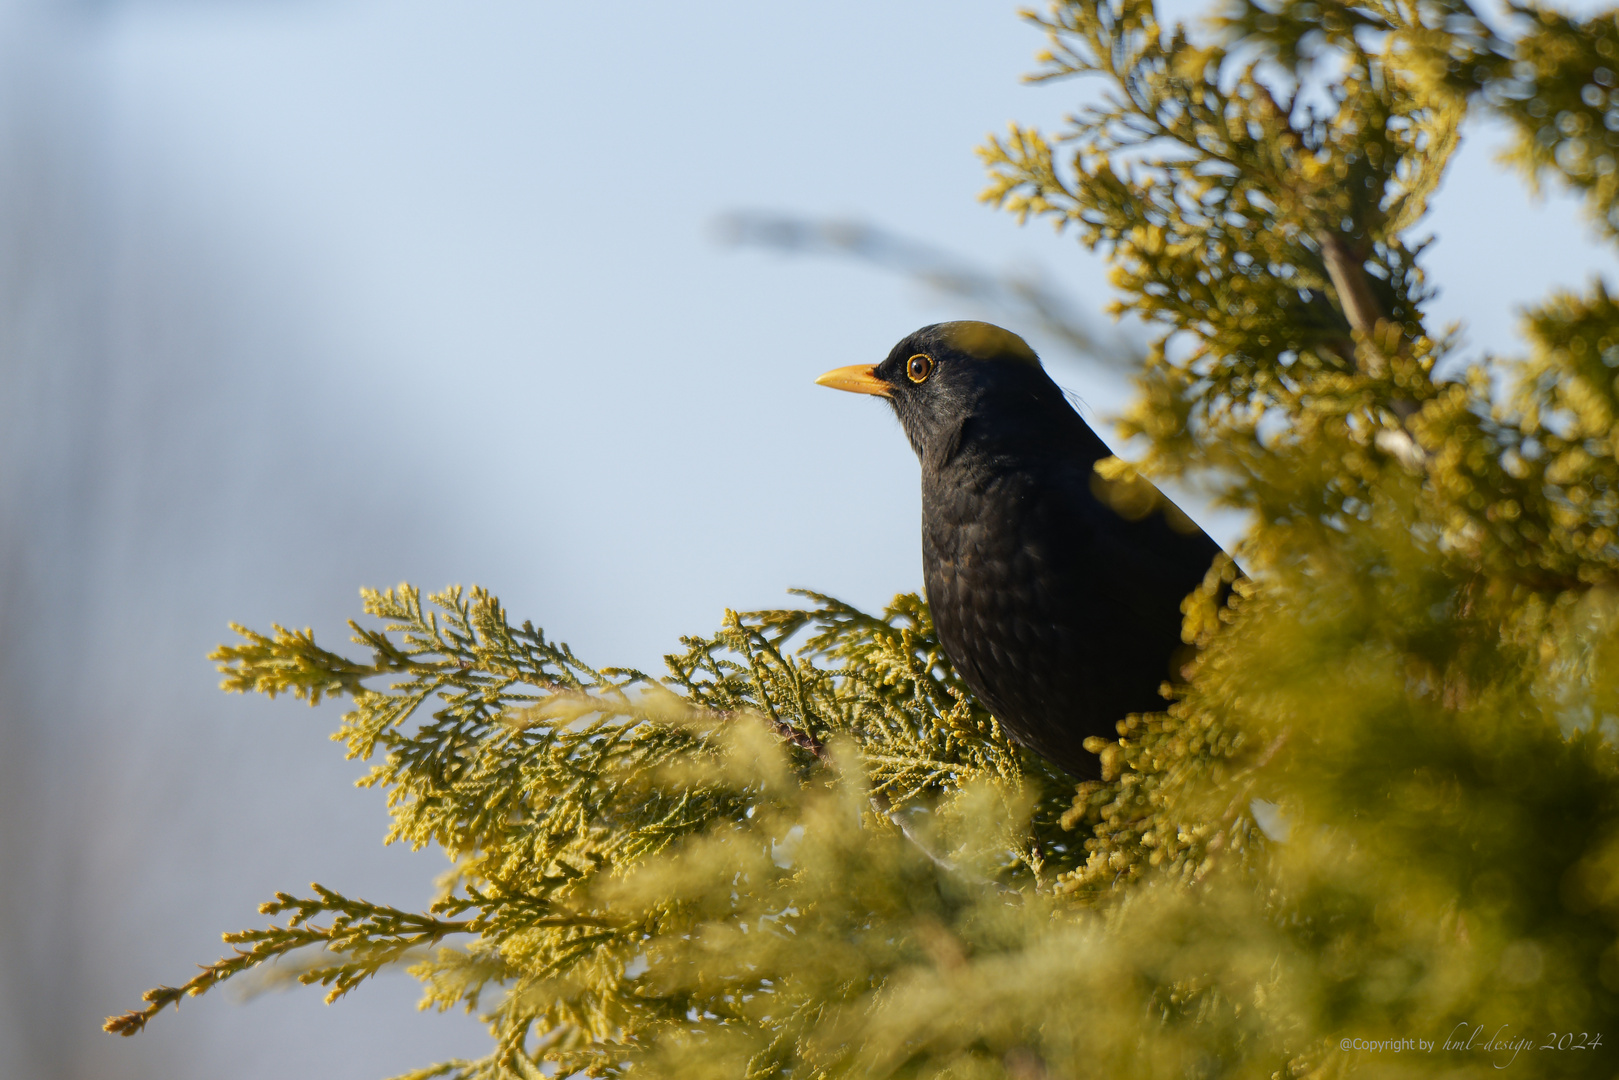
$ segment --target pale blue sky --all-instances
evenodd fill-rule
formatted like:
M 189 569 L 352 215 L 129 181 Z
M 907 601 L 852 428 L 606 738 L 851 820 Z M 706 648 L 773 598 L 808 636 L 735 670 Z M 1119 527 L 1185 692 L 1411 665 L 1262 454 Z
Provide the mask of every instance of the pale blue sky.
M 882 407 L 813 388 L 809 380 L 827 366 L 877 357 L 915 325 L 964 312 L 865 267 L 720 248 L 704 228 L 718 213 L 741 207 L 861 217 L 998 267 L 1039 264 L 1095 311 L 1106 296 L 1099 262 L 1042 224 L 1024 227 L 974 201 L 984 177 L 971 149 L 1013 118 L 1053 125 L 1081 85 L 1021 86 L 1040 36 L 998 3 L 630 4 L 612 11 L 589 5 L 404 3 L 131 6 L 107 17 L 102 41 L 112 186 L 124 251 L 181 243 L 246 312 L 226 317 L 225 338 L 268 315 L 288 337 L 281 363 L 320 382 L 322 410 L 286 419 L 286 435 L 330 446 L 354 470 L 401 468 L 420 480 L 396 527 L 434 540 L 374 549 L 358 568 L 368 583 L 478 581 L 595 654 L 649 663 L 679 631 L 708 626 L 722 606 L 772 604 L 787 585 L 815 585 L 870 604 L 917 583 L 915 466 Z M 1557 282 L 1576 284 L 1607 257 L 1582 242 L 1568 202 L 1530 208 L 1516 180 L 1488 169 L 1487 136 L 1470 141 L 1430 225 L 1443 239 L 1430 257 L 1441 320 L 1465 319 L 1475 346 L 1510 349 L 1515 305 Z M 1047 350 L 1058 377 L 1103 412 L 1119 400 L 1103 374 Z M 265 357 L 230 348 L 219 362 L 262 364 Z
M 104 42 L 111 181 L 127 251 L 180 236 L 252 320 L 274 310 L 290 367 L 316 369 L 324 411 L 287 418 L 286 435 L 331 445 L 354 470 L 401 468 L 420 480 L 396 528 L 435 536 L 411 558 L 382 547 L 364 561 L 366 583 L 483 581 L 520 610 L 602 655 L 649 663 L 679 631 L 708 626 L 722 606 L 772 604 L 787 585 L 815 585 L 870 604 L 917 584 L 915 466 L 882 407 L 813 388 L 809 380 L 828 366 L 878 357 L 915 325 L 964 313 L 866 267 L 720 248 L 704 228 L 719 213 L 740 207 L 862 217 L 997 267 L 1039 264 L 1095 311 L 1106 296 L 1099 262 L 1042 224 L 1024 227 L 974 201 L 984 175 L 971 149 L 1010 119 L 1053 125 L 1082 85 L 1020 85 L 1041 37 L 998 3 L 827 3 L 808 8 L 736 3 L 591 5 L 393 3 L 132 6 L 108 18 Z M 1566 201 L 1532 209 L 1515 180 L 1485 167 L 1487 137 L 1471 140 L 1430 225 L 1443 239 L 1430 258 L 1441 320 L 1464 319 L 1476 346 L 1510 349 L 1515 304 L 1558 282 L 1577 283 L 1606 257 L 1582 242 Z M 1119 400 L 1104 374 L 1047 350 L 1055 373 L 1104 413 Z M 221 363 L 265 361 L 235 349 Z

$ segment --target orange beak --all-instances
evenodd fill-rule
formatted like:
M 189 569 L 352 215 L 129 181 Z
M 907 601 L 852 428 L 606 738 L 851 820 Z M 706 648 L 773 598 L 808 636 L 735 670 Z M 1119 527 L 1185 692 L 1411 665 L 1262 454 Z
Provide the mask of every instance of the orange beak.
M 853 365 L 828 371 L 815 380 L 817 384 L 845 391 L 887 397 L 892 397 L 892 388 L 884 381 L 876 376 L 874 367 L 870 365 Z

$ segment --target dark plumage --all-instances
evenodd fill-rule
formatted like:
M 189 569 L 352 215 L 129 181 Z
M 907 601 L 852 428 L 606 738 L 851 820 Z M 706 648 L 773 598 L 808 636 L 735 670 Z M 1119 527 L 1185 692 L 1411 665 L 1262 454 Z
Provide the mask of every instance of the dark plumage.
M 888 397 L 921 463 L 924 581 L 940 641 L 962 678 L 1015 739 L 1076 775 L 1095 776 L 1098 761 L 1081 746 L 1088 735 L 1116 736 L 1116 722 L 1131 712 L 1163 708 L 1158 688 L 1171 674 L 1171 658 L 1182 648 L 1180 600 L 1200 582 L 1219 549 L 1202 531 L 1173 529 L 1160 512 L 1129 521 L 1093 494 L 1094 464 L 1109 453 L 1019 336 L 988 323 L 956 322 L 927 326 L 904 339 L 875 367 L 856 366 L 829 372 L 818 380 L 827 386 Z

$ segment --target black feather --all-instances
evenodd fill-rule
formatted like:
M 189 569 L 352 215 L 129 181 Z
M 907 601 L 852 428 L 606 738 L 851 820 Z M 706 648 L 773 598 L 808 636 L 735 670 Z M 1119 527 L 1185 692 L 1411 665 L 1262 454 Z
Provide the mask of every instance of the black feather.
M 925 327 L 900 342 L 873 373 L 890 386 L 890 400 L 922 465 L 923 559 L 926 591 L 943 648 L 966 682 L 1015 739 L 1078 776 L 1096 775 L 1097 760 L 1082 748 L 1088 735 L 1116 736 L 1116 723 L 1129 713 L 1162 709 L 1161 684 L 1172 677 L 1171 659 L 1182 650 L 1180 601 L 1200 582 L 1220 548 L 1204 534 L 1177 531 L 1159 513 L 1128 521 L 1093 494 L 1094 464 L 1110 452 L 1069 403 L 1020 337 L 985 323 L 946 323 Z M 932 358 L 931 371 L 919 384 L 907 375 L 908 361 L 918 353 Z

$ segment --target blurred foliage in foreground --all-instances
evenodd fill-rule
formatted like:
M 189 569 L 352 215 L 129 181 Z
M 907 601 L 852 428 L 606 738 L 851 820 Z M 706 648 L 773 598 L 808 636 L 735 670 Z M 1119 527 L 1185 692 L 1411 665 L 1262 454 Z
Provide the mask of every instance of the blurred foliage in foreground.
M 413 1073 L 430 1076 L 1294 1077 L 1355 1072 L 1614 1076 L 1619 998 L 1619 309 L 1601 284 L 1546 299 L 1526 317 L 1527 356 L 1446 364 L 1455 334 L 1426 325 L 1418 227 L 1470 109 L 1494 112 L 1517 132 L 1516 164 L 1579 192 L 1604 237 L 1619 235 L 1619 22 L 1519 7 L 1494 31 L 1459 0 L 1344 5 L 1333 0 L 1237 0 L 1194 37 L 1160 22 L 1146 0 L 1056 3 L 1040 77 L 1097 76 L 1108 92 L 1052 136 L 1020 128 L 983 149 L 994 179 L 987 197 L 1021 216 L 1049 217 L 1113 260 L 1120 308 L 1162 327 L 1126 422 L 1148 476 L 1203 476 L 1255 517 L 1232 602 L 1216 605 L 1227 563 L 1186 604 L 1186 636 L 1200 648 L 1164 713 L 1125 719 L 1117 743 L 1098 743 L 1106 779 L 1078 786 L 1017 751 L 959 687 L 914 596 L 874 618 L 814 595 L 807 610 L 730 615 L 716 636 L 687 639 L 665 678 L 588 665 L 480 592 L 367 594 L 362 662 L 280 629 L 219 650 L 231 690 L 352 697 L 340 736 L 390 800 L 394 840 L 443 847 L 455 864 L 429 913 L 399 911 L 320 888 L 265 904 L 272 926 L 227 937 L 235 953 L 108 1026 L 130 1034 L 166 1005 L 271 960 L 338 996 L 383 967 L 406 966 L 426 987 L 424 1006 L 479 1010 L 496 1040 L 490 1056 Z M 1369 1042 L 1424 1039 L 1398 1054 Z

